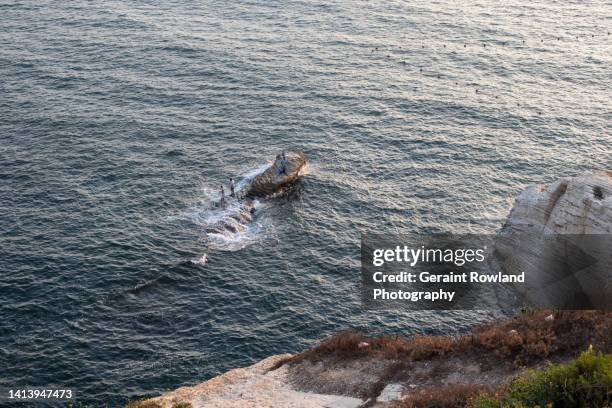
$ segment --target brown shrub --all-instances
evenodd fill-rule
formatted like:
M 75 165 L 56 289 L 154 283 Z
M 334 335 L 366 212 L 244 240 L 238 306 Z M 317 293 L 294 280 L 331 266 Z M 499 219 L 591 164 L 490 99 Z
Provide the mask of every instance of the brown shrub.
M 134 401 L 129 403 L 124 407 L 127 408 L 162 408 L 162 407 L 159 403 L 147 400 L 141 400 L 139 401 Z
M 290 357 L 282 359 L 275 363 L 270 369 L 270 371 L 274 370 L 287 363 L 293 363 L 305 360 L 313 361 L 319 361 L 324 358 L 336 357 L 339 358 L 357 358 L 368 353 L 364 347 L 360 348 L 359 344 L 365 340 L 364 335 L 353 331 L 342 331 L 321 342 L 316 346 L 311 349 Z
M 188 402 L 177 402 L 179 403 L 174 403 L 172 406 L 172 408 L 192 408 L 192 404 Z
M 394 405 L 394 408 L 463 408 L 467 406 L 470 401 L 479 396 L 484 395 L 488 395 L 491 391 L 486 387 L 470 384 L 455 384 L 442 387 L 433 387 L 421 389 L 412 393 L 406 398 Z
M 414 361 L 421 360 L 444 355 L 454 350 L 458 346 L 457 339 L 443 336 L 416 336 L 409 342 L 410 358 Z
M 612 313 L 603 311 L 567 311 L 552 313 L 551 311 L 540 311 L 535 313 L 521 315 L 511 319 L 493 322 L 477 328 L 472 331 L 472 343 L 474 347 L 492 351 L 500 358 L 513 359 L 516 364 L 523 365 L 555 355 L 569 352 L 575 354 L 580 350 L 585 350 L 591 343 L 597 351 L 610 352 L 610 334 L 612 327 Z M 553 321 L 545 318 L 553 314 Z
M 399 336 L 383 336 L 379 338 L 369 339 L 365 341 L 370 345 L 366 347 L 368 354 L 375 354 L 390 359 L 395 359 L 406 355 L 410 353 L 410 343 L 406 338 Z
M 311 349 L 278 362 L 270 369 L 273 370 L 289 362 L 296 362 L 307 360 L 315 362 L 324 359 L 332 359 L 357 358 L 366 356 L 389 359 L 407 358 L 412 361 L 421 360 L 444 355 L 452 351 L 460 344 L 468 342 L 444 336 L 416 336 L 410 339 L 399 336 L 384 336 L 376 338 L 368 338 L 364 335 L 353 331 L 346 331 L 338 333 Z
M 304 360 L 319 361 L 323 359 L 340 360 L 369 357 L 415 361 L 439 357 L 452 353 L 471 351 L 477 353 L 489 352 L 497 358 L 513 362 L 517 365 L 526 365 L 555 355 L 568 354 L 575 355 L 592 344 L 595 350 L 607 353 L 612 352 L 612 312 L 600 311 L 566 311 L 554 312 L 552 321 L 545 318 L 553 312 L 542 310 L 504 320 L 495 321 L 473 329 L 471 333 L 459 337 L 436 336 L 416 336 L 409 339 L 399 336 L 384 336 L 376 338 L 368 338 L 363 334 L 352 331 L 340 332 L 311 349 L 279 362 L 271 369 L 277 368 L 288 362 L 298 362 Z

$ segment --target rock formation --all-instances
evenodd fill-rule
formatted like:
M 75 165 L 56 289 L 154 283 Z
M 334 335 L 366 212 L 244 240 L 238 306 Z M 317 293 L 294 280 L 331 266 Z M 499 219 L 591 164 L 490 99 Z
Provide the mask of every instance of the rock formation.
M 530 187 L 523 191 L 516 200 L 502 232 L 538 232 L 564 234 L 612 234 L 612 170 L 593 173 L 588 173 L 575 177 L 566 177 L 546 186 L 538 185 Z
M 328 395 L 297 391 L 291 388 L 287 379 L 287 367 L 282 367 L 276 370 L 269 370 L 279 361 L 291 355 L 285 354 L 267 358 L 250 367 L 234 369 L 203 383 L 190 387 L 183 387 L 153 399 L 149 401 L 157 403 L 164 408 L 170 408 L 182 402 L 190 403 L 193 408 L 298 408 L 357 408 L 364 402 L 360 399 L 333 395 Z
M 296 181 L 299 176 L 300 172 L 306 163 L 306 156 L 301 152 L 286 152 L 284 160 L 281 154 L 278 155 L 274 163 L 262 173 L 254 177 L 247 187 L 245 193 L 238 192 L 239 200 L 228 198 L 227 202 L 223 208 L 227 210 L 228 215 L 206 227 L 207 234 L 235 234 L 244 232 L 252 220 L 255 213 L 255 199 L 268 197 L 280 191 L 283 187 L 287 186 Z M 220 207 L 220 203 L 215 203 L 215 206 Z
M 283 187 L 295 181 L 298 177 L 301 170 L 306 163 L 306 156 L 301 152 L 295 151 L 285 152 L 286 163 L 283 163 L 282 155 L 277 155 L 275 162 L 266 170 L 261 174 L 255 177 L 251 183 L 246 193 L 246 197 L 263 197 L 268 196 L 276 192 Z
M 612 273 L 609 268 L 612 262 L 612 172 L 604 171 L 563 178 L 547 186 L 531 186 L 520 194 L 498 238 L 496 247 L 502 267 L 509 273 L 515 274 L 525 271 L 527 284 L 516 287 L 523 296 L 522 303 L 529 306 L 543 308 L 605 309 L 612 307 Z

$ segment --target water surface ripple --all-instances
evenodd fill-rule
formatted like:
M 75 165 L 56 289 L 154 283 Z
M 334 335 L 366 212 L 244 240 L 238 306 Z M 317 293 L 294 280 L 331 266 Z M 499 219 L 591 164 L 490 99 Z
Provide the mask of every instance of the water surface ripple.
M 455 332 L 495 316 L 496 312 L 464 312 L 399 314 L 364 312 L 358 300 L 360 232 L 493 232 L 502 224 L 514 197 L 526 185 L 611 165 L 612 5 L 604 2 L 480 1 L 471 6 L 455 2 L 271 1 L 21 1 L 0 1 L 0 271 L 0 388 L 29 385 L 74 387 L 83 402 L 117 405 L 131 398 L 205 380 L 232 367 L 247 365 L 271 354 L 299 351 L 334 331 L 351 327 L 405 334 Z M 211 215 L 208 205 L 220 183 L 252 174 L 283 148 L 301 147 L 312 160 L 306 175 L 292 193 L 264 204 L 244 245 L 213 243 L 203 231 Z

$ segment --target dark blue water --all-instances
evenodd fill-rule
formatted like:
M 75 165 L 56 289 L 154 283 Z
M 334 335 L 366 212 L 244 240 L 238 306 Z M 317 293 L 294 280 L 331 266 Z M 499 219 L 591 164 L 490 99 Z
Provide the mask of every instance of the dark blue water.
M 0 388 L 30 385 L 73 387 L 82 402 L 116 405 L 135 397 L 205 380 L 232 367 L 247 365 L 271 354 L 300 351 L 332 332 L 351 327 L 406 334 L 455 332 L 499 314 L 493 311 L 400 314 L 364 312 L 359 304 L 359 240 L 361 232 L 493 232 L 501 225 L 517 193 L 528 184 L 609 166 L 612 154 L 612 4 L 572 2 L 483 2 L 473 6 L 457 6 L 452 2 L 318 2 L 68 1 L 0 1 Z M 219 184 L 234 176 L 244 182 L 284 148 L 302 148 L 311 162 L 299 185 L 288 194 L 260 204 L 256 221 L 243 233 L 211 238 L 203 230 L 223 213 L 209 208 Z

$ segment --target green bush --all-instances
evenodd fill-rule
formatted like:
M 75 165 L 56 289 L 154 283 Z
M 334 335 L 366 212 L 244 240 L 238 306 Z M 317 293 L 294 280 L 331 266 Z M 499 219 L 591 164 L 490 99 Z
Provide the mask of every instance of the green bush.
M 472 402 L 470 408 L 582 408 L 605 407 L 610 405 L 612 398 L 612 355 L 595 354 L 590 350 L 583 353 L 576 359 L 566 364 L 552 365 L 541 371 L 531 370 L 511 382 L 500 398 L 481 397 Z

